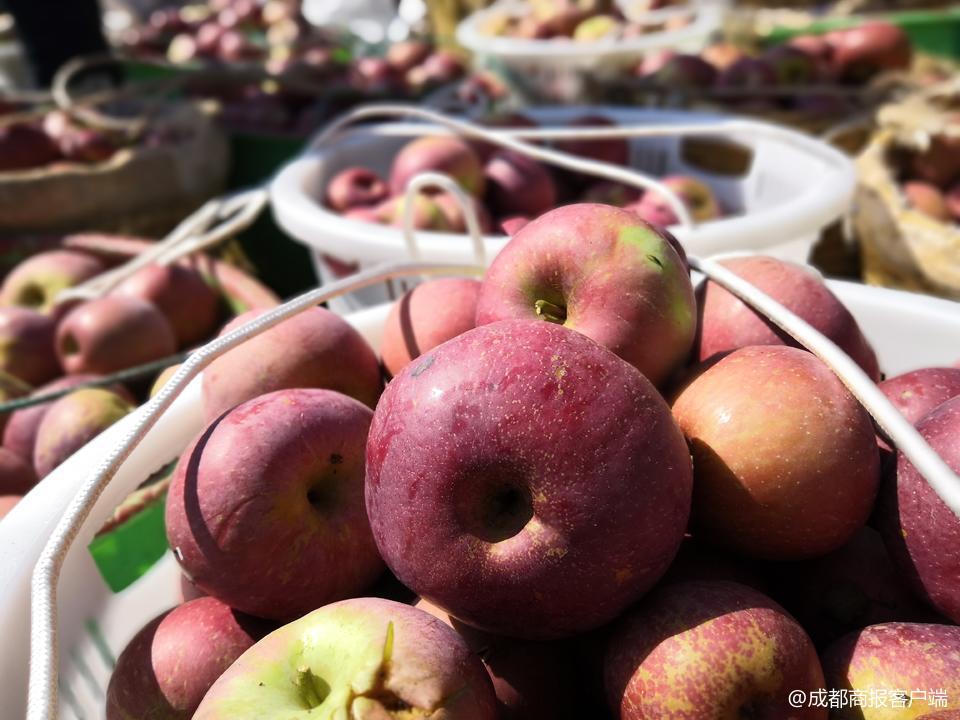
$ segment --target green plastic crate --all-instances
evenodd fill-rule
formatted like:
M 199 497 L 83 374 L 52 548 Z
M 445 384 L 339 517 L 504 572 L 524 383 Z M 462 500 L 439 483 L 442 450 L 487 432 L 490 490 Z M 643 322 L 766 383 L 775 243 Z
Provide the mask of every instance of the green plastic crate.
M 874 15 L 853 16 L 842 18 L 829 18 L 817 20 L 802 28 L 775 28 L 766 38 L 772 44 L 781 43 L 797 35 L 813 33 L 817 34 L 858 25 L 869 19 L 882 19 L 890 21 L 904 29 L 917 49 L 927 54 L 960 60 L 960 6 L 936 10 L 912 11 Z

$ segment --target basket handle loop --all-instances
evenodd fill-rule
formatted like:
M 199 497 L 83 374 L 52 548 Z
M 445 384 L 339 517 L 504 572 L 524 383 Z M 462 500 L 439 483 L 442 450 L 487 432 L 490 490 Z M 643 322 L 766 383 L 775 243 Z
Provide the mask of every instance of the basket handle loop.
M 467 231 L 473 243 L 474 251 L 474 260 L 478 266 L 485 266 L 486 250 L 475 204 L 471 196 L 455 181 L 447 175 L 436 172 L 424 172 L 416 175 L 409 182 L 405 191 L 403 221 L 403 234 L 411 259 L 421 259 L 421 254 L 416 239 L 414 224 L 414 203 L 418 195 L 426 189 L 437 188 L 449 193 L 464 215 Z

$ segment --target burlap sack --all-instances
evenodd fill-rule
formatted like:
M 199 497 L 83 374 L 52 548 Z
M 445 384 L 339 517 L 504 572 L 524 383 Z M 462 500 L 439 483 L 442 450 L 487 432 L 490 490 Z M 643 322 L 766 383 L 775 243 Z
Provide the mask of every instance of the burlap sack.
M 960 299 L 960 228 L 956 224 L 940 222 L 909 207 L 901 191 L 890 162 L 891 154 L 904 143 L 917 138 L 914 132 L 902 127 L 898 130 L 886 127 L 878 132 L 856 161 L 860 180 L 852 210 L 852 226 L 860 244 L 863 278 L 869 284 L 901 288 Z
M 206 200 L 223 191 L 228 169 L 229 153 L 227 140 L 207 113 L 190 104 L 177 104 L 158 121 L 163 124 L 165 135 L 174 139 L 154 147 L 123 148 L 106 162 L 93 165 L 59 163 L 31 170 L 0 173 L 0 233 L 53 233 L 92 230 L 150 236 L 162 236 Z

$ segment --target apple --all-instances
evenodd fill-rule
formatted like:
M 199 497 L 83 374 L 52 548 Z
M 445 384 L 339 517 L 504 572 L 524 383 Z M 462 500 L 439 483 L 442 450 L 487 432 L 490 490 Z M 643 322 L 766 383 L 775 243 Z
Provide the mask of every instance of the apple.
M 177 348 L 188 348 L 208 339 L 217 328 L 221 307 L 221 299 L 217 292 L 207 283 L 199 272 L 187 265 L 177 263 L 167 265 L 149 264 L 128 278 L 115 289 L 113 294 L 120 296 L 138 298 L 151 304 L 163 314 L 173 331 Z
M 503 233 L 508 236 L 512 236 L 529 223 L 532 218 L 520 215 L 506 217 L 500 223 L 500 228 Z
M 462 623 L 426 600 L 419 599 L 414 606 L 432 615 L 457 632 L 473 653 L 480 658 L 491 680 L 498 703 L 500 720 L 568 720 L 591 716 L 590 699 L 579 676 L 578 653 L 574 643 L 561 641 L 549 642 L 524 641 L 485 633 Z
M 42 129 L 33 125 L 21 123 L 15 123 L 0 127 L 0 172 L 8 172 L 23 171 L 46 166 L 60 159 L 60 152 L 57 146 Z
M 140 630 L 128 644 L 118 658 L 107 689 L 106 700 L 106 720 L 127 720 L 131 718 L 154 718 L 166 720 L 189 720 L 213 683 L 245 651 L 270 629 L 264 621 L 243 616 L 215 598 L 203 597 L 185 603 L 157 617 Z
M 718 71 L 722 71 L 736 62 L 747 56 L 743 49 L 736 45 L 729 43 L 721 42 L 709 45 L 701 51 L 700 57 L 711 65 Z
M 50 316 L 28 308 L 14 306 L 0 308 L 0 369 L 21 379 L 28 384 L 36 385 L 49 381 L 60 374 L 60 368 L 54 348 L 55 321 Z
M 802 85 L 813 85 L 820 81 L 819 63 L 816 57 L 798 47 L 789 44 L 773 46 L 762 54 L 762 58 L 773 67 L 779 86 Z
M 944 195 L 947 208 L 950 214 L 951 221 L 955 223 L 960 223 L 960 182 L 954 182 Z
M 641 197 L 642 191 L 636 187 L 613 181 L 603 180 L 587 187 L 579 201 L 585 203 L 596 203 L 621 207 L 627 207 L 639 201 Z
M 823 687 L 823 673 L 815 649 L 802 627 L 781 607 L 761 593 L 740 584 L 722 581 L 692 581 L 662 586 L 618 621 L 612 630 L 604 658 L 604 678 L 609 705 L 614 715 L 622 720 L 699 720 L 703 718 L 759 718 L 801 720 L 827 720 L 826 707 L 792 707 L 789 700 L 792 691 L 810 692 Z
M 54 402 L 45 414 L 38 427 L 35 441 L 33 463 L 38 477 L 42 479 L 96 436 L 132 411 L 134 407 L 119 395 L 108 390 L 96 388 L 84 388 L 65 396 Z
M 364 509 L 364 452 L 372 411 L 357 400 L 326 389 L 284 389 L 244 402 L 217 419 L 196 439 L 181 458 L 171 482 L 166 507 L 167 536 L 182 569 L 199 589 L 252 616 L 288 621 L 330 602 L 357 595 L 374 582 L 383 569 Z
M 385 59 L 394 70 L 400 73 L 404 73 L 423 62 L 432 53 L 432 48 L 429 43 L 419 40 L 409 40 L 401 42 L 394 43 L 386 50 Z
M 428 718 L 459 720 L 497 720 L 495 696 L 482 666 L 454 631 L 429 614 L 403 604 L 377 598 L 357 598 L 330 604 L 278 629 L 251 647 L 214 683 L 193 716 L 193 720 L 277 720 L 298 717 L 377 719 Z
M 669 189 L 676 193 L 687 208 L 695 222 L 704 222 L 720 218 L 722 214 L 719 204 L 710 187 L 705 183 L 693 177 L 678 175 L 665 177 L 660 181 Z M 663 197 L 657 191 L 647 191 L 636 205 L 630 208 L 649 222 L 665 227 L 678 224 L 679 220 Z M 666 222 L 656 222 L 656 219 L 661 219 Z
M 4 279 L 0 292 L 0 306 L 22 306 L 48 313 L 53 308 L 56 297 L 60 291 L 77 285 L 103 272 L 106 268 L 102 261 L 89 254 L 70 250 L 53 250 L 35 255 L 23 261 Z
M 378 57 L 360 57 L 355 60 L 350 68 L 351 74 L 350 84 L 368 94 L 375 94 L 390 95 L 398 93 L 401 87 L 401 77 L 386 59 Z
M 384 328 L 381 353 L 385 369 L 392 375 L 396 375 L 413 360 L 442 343 L 475 327 L 476 307 L 481 283 L 475 279 L 459 278 L 442 278 L 425 281 L 393 303 Z
M 579 22 L 573 30 L 572 37 L 575 41 L 582 42 L 593 42 L 604 39 L 613 39 L 621 27 L 619 20 L 611 15 L 595 15 Z
M 912 59 L 912 47 L 910 39 L 901 28 L 887 21 L 874 20 L 832 35 L 828 39 L 833 47 L 833 63 L 837 76 L 843 81 L 853 83 L 862 83 L 880 71 L 909 69 Z
M 879 533 L 870 527 L 863 527 L 841 548 L 824 556 L 799 562 L 782 563 L 771 566 L 766 574 L 772 587 L 771 595 L 798 619 L 820 648 L 827 645 L 846 633 L 870 625 L 892 621 L 937 621 L 937 616 L 916 598 L 895 567 Z
M 778 85 L 778 73 L 772 64 L 765 58 L 744 57 L 729 66 L 719 73 L 715 84 L 717 88 L 724 90 L 739 90 L 744 92 L 737 98 L 748 101 L 755 99 L 750 91 L 772 89 Z
M 902 186 L 902 191 L 908 206 L 922 213 L 935 220 L 942 222 L 951 221 L 952 217 L 944 195 L 939 188 L 932 184 L 924 181 L 913 180 L 905 182 Z
M 697 55 L 683 54 L 678 54 L 666 59 L 662 66 L 643 76 L 663 89 L 671 91 L 694 91 L 710 87 L 715 81 L 717 74 L 716 68 L 708 62 Z M 647 69 L 641 65 L 641 70 Z
M 930 412 L 952 398 L 960 395 L 960 368 L 941 368 L 924 368 L 909 372 L 885 380 L 877 386 L 910 422 L 915 424 Z
M 0 520 L 2 520 L 16 505 L 22 498 L 22 496 L 16 495 L 0 495 Z
M 18 455 L 23 460 L 32 464 L 37 433 L 42 420 L 55 401 L 50 401 L 17 410 L 10 414 L 3 431 L 3 447 Z M 100 376 L 89 374 L 80 374 L 62 377 L 33 391 L 31 396 L 41 396 L 69 389 L 86 382 L 96 379 Z M 118 383 L 106 387 L 131 403 L 135 400 L 124 387 Z
M 510 112 L 491 115 L 482 118 L 479 123 L 491 129 L 527 129 L 539 127 L 538 123 L 528 116 L 518 112 Z M 486 164 L 493 155 L 504 150 L 501 146 L 481 140 L 471 140 L 471 144 L 483 164 Z
M 444 191 L 430 196 L 430 198 L 440 209 L 447 221 L 450 231 L 456 233 L 464 233 L 468 231 L 466 215 L 459 201 L 451 193 Z M 479 228 L 480 234 L 488 234 L 492 228 L 492 220 L 488 210 L 477 198 L 468 195 L 466 199 L 468 204 L 472 209 L 476 217 Z
M 208 21 L 202 23 L 196 30 L 194 34 L 197 54 L 206 57 L 215 57 L 218 53 L 220 41 L 223 35 L 227 30 L 218 23 L 214 21 Z
M 141 298 L 122 295 L 110 295 L 83 303 L 68 312 L 58 326 L 56 337 L 56 349 L 62 368 L 68 373 L 90 373 L 107 374 L 153 361 L 174 354 L 177 346 L 176 338 L 170 324 L 157 307 Z
M 960 138 L 936 135 L 930 138 L 929 144 L 925 149 L 916 152 L 910 157 L 909 168 L 912 178 L 928 182 L 940 188 L 947 188 L 960 179 Z
M 925 712 L 937 709 L 934 693 L 945 694 L 949 705 L 955 706 L 960 693 L 960 627 L 940 624 L 891 622 L 867 627 L 849 634 L 832 644 L 822 655 L 823 668 L 828 688 L 862 693 L 868 698 L 886 693 L 887 702 L 882 705 L 877 701 L 872 708 L 866 703 L 860 707 L 849 705 L 830 714 L 839 720 L 877 720 L 925 717 Z M 902 697 L 908 702 L 899 709 L 892 702 L 891 693 Z
M 899 569 L 921 596 L 954 622 L 960 622 L 960 543 L 960 521 L 907 459 L 897 452 L 895 478 L 883 490 L 878 516 L 885 541 Z M 917 429 L 930 445 L 955 472 L 960 471 L 960 444 L 957 440 L 960 432 L 960 397 L 954 397 L 933 410 L 916 424 Z
M 746 556 L 772 560 L 796 560 L 821 555 L 843 546 L 867 521 L 875 499 L 880 475 L 880 460 L 872 419 L 834 373 L 820 359 L 803 350 L 781 346 L 756 346 L 737 349 L 708 368 L 681 391 L 674 404 L 673 412 L 691 447 L 695 470 L 693 525 L 709 539 Z
M 394 159 L 390 175 L 389 184 L 391 195 L 402 195 L 411 179 L 415 176 L 427 171 L 438 172 L 449 176 L 459 184 L 465 191 L 478 197 L 482 196 L 484 188 L 484 176 L 483 167 L 477 154 L 467 142 L 459 138 L 451 136 L 429 136 L 414 140 L 403 147 Z
M 682 539 L 689 508 L 691 473 L 689 452 L 659 393 L 640 372 L 585 336 L 552 323 L 512 320 L 477 327 L 443 344 L 411 363 L 388 385 L 375 412 L 367 448 L 366 503 L 377 546 L 391 570 L 409 588 L 463 622 L 492 633 L 531 639 L 555 639 L 583 632 L 609 621 L 650 588 L 668 567 Z
M 0 447 L 0 495 L 24 495 L 37 483 L 38 479 L 31 465 L 26 462 L 19 456 L 6 448 Z
M 398 196 L 391 197 L 375 208 L 375 214 L 380 222 L 399 228 L 403 228 L 406 221 L 406 208 L 408 202 L 413 202 L 413 207 L 411 227 L 417 230 L 425 230 L 441 232 L 453 232 L 453 226 L 447 212 L 436 200 L 434 195 L 427 192 L 419 192 L 409 199 L 404 193 Z
M 285 388 L 326 388 L 356 398 L 371 408 L 376 405 L 382 386 L 381 372 L 376 355 L 360 334 L 339 316 L 318 306 L 305 311 L 273 327 L 214 360 L 204 371 L 202 384 L 205 421 L 210 422 L 235 405 L 260 395 Z M 220 334 L 225 334 L 256 318 L 263 311 L 248 311 L 230 322 Z
M 799 35 L 792 38 L 786 42 L 788 46 L 799 50 L 816 59 L 820 64 L 821 70 L 828 69 L 832 66 L 832 62 L 834 51 L 834 44 L 823 35 Z
M 0 403 L 5 403 L 11 400 L 28 395 L 31 391 L 31 387 L 17 377 L 0 369 Z M 0 433 L 4 430 L 9 417 L 7 414 L 0 414 Z
M 494 213 L 501 216 L 523 215 L 530 216 L 538 216 L 554 208 L 557 203 L 557 193 L 553 178 L 549 170 L 537 161 L 523 154 L 508 150 L 502 150 L 493 154 L 484 166 L 487 194 L 487 203 Z
M 480 325 L 511 318 L 540 319 L 559 324 L 585 334 L 638 368 L 655 386 L 664 382 L 687 358 L 695 331 L 695 305 L 687 268 L 665 235 L 627 210 L 596 204 L 579 204 L 558 208 L 527 224 L 513 236 L 488 269 L 480 293 L 476 323 Z
M 362 167 L 351 167 L 338 172 L 331 180 L 326 190 L 326 205 L 336 211 L 341 212 L 358 207 L 369 207 L 383 202 L 388 196 L 388 189 L 386 183 L 372 170 Z
M 818 276 L 803 266 L 767 256 L 748 256 L 721 261 L 725 267 L 751 283 L 809 323 L 843 349 L 875 381 L 881 378 L 875 353 L 861 331 L 855 319 Z M 796 345 L 795 341 L 757 312 L 717 284 L 707 281 L 697 288 L 697 303 L 700 313 L 696 356 L 701 362 L 737 348 L 755 345 Z
M 433 87 L 449 83 L 461 77 L 465 71 L 463 63 L 455 53 L 445 50 L 437 50 L 430 54 L 418 67 L 411 69 L 407 76 L 407 80 L 413 87 L 414 92 L 423 92 Z

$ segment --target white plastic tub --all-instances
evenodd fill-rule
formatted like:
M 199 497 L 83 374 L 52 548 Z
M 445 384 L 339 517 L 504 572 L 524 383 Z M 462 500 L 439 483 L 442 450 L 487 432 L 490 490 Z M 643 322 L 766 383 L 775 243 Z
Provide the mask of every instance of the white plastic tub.
M 685 159 L 685 148 L 693 140 L 675 135 L 631 138 L 631 166 L 648 175 L 688 174 L 707 181 L 730 216 L 691 228 L 670 228 L 691 253 L 705 257 L 728 251 L 760 252 L 804 263 L 821 229 L 840 218 L 848 208 L 856 184 L 855 168 L 849 158 L 832 147 L 809 136 L 769 123 L 695 112 L 608 107 L 588 108 L 550 108 L 533 108 L 523 111 L 544 126 L 560 126 L 585 113 L 604 115 L 622 126 L 678 125 L 707 127 L 721 123 L 727 128 L 710 137 L 733 142 L 753 155 L 748 169 L 743 175 L 720 175 L 697 168 Z M 271 204 L 276 221 L 287 234 L 310 247 L 320 283 L 330 282 L 336 274 L 324 258 L 331 256 L 362 267 L 407 256 L 408 250 L 400 229 L 346 219 L 321 204 L 325 186 L 340 169 L 363 164 L 386 176 L 396 152 L 416 133 L 424 135 L 448 132 L 437 126 L 407 123 L 393 123 L 353 128 L 334 144 L 312 149 L 283 168 L 271 183 Z M 465 235 L 418 231 L 417 240 L 423 259 L 456 263 L 474 261 L 473 242 Z M 342 313 L 392 298 L 389 289 L 378 288 L 330 305 Z M 490 261 L 509 239 L 503 235 L 485 237 L 486 261 Z
M 651 32 L 632 38 L 609 37 L 587 42 L 564 38 L 538 40 L 491 36 L 481 32 L 486 23 L 499 14 L 521 15 L 530 4 L 525 0 L 501 0 L 465 18 L 457 27 L 457 41 L 472 52 L 477 63 L 502 73 L 525 97 L 542 101 L 574 103 L 590 96 L 591 85 L 622 73 L 625 65 L 637 62 L 645 53 L 662 48 L 693 52 L 703 49 L 712 34 L 720 28 L 728 3 L 724 0 L 694 0 L 678 6 L 647 12 L 637 19 L 648 25 L 655 25 L 677 16 L 689 18 L 688 24 L 681 28 Z
M 86 548 L 98 527 L 120 500 L 156 469 L 177 456 L 202 428 L 199 384 L 195 381 L 180 397 L 130 457 L 96 505 L 67 558 L 59 586 L 61 681 L 61 717 L 65 720 L 94 720 L 103 717 L 104 693 L 114 660 L 132 636 L 150 619 L 179 602 L 179 575 L 170 553 L 142 579 L 119 594 L 112 594 L 100 577 Z M 0 634 L 5 640 L 0 657 L 0 706 L 4 720 L 24 717 L 29 651 L 29 592 L 31 572 L 49 532 L 91 470 L 135 421 L 130 415 L 74 455 L 43 481 L 0 523 L 0 589 Z M 851 310 L 879 354 L 882 369 L 890 375 L 923 366 L 954 364 L 960 351 L 960 304 L 903 292 L 832 281 L 829 286 Z M 380 305 L 348 317 L 375 348 L 379 347 L 381 331 L 389 307 Z

